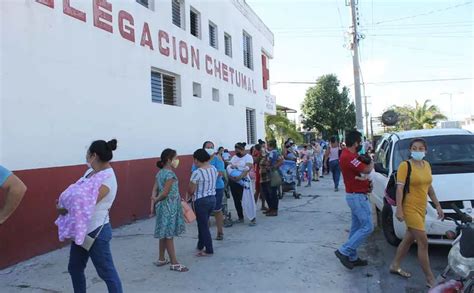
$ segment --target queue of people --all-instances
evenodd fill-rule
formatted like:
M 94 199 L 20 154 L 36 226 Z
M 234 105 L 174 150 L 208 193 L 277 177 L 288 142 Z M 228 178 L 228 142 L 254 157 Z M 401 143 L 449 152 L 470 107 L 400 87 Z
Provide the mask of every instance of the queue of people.
M 345 147 L 341 147 L 333 138 L 327 148 L 314 140 L 299 153 L 291 139 L 286 142 L 282 154 L 278 151 L 276 140 L 262 141 L 248 154 L 245 143 L 235 143 L 235 155 L 231 156 L 227 150 L 221 147 L 216 150 L 213 142 L 207 141 L 193 153 L 193 163 L 187 195 L 181 196 L 179 192 L 179 179 L 175 172 L 180 162 L 176 151 L 168 148 L 163 151 L 157 164 L 158 169 L 150 199 L 150 217 L 155 217 L 154 237 L 158 239 L 158 259 L 152 263 L 158 267 L 169 265 L 170 271 L 185 272 L 190 270 L 178 261 L 174 238 L 185 233 L 185 219 L 182 207 L 190 202 L 193 208 L 198 229 L 198 236 L 196 257 L 207 257 L 214 254 L 213 241 L 209 226 L 209 217 L 214 216 L 216 220 L 216 241 L 224 240 L 222 205 L 227 176 L 238 217 L 237 223 L 244 223 L 246 217 L 251 227 L 256 225 L 256 205 L 259 198 L 262 202 L 261 210 L 269 217 L 278 216 L 279 199 L 278 188 L 274 178 L 285 159 L 292 160 L 302 159 L 301 178 L 306 178 L 310 187 L 313 178 L 316 182 L 326 160 L 333 175 L 334 188 L 337 192 L 341 171 L 346 191 L 346 202 L 351 211 L 351 226 L 348 240 L 334 252 L 342 264 L 349 269 L 368 265 L 368 261 L 359 257 L 357 250 L 373 231 L 371 209 L 368 196 L 372 188 L 370 176 L 364 175 L 373 172 L 373 162 L 360 157 L 364 144 L 360 131 L 351 131 L 346 134 Z M 110 292 L 122 292 L 122 284 L 114 264 L 110 244 L 113 235 L 108 214 L 116 198 L 118 184 L 114 171 L 110 163 L 117 148 L 117 140 L 113 139 L 109 141 L 95 140 L 89 147 L 86 154 L 87 172 L 61 194 L 56 204 L 56 208 L 59 215 L 56 223 L 60 240 L 71 239 L 68 269 L 75 292 L 86 292 L 85 270 L 89 257 Z M 408 279 L 412 275 L 401 268 L 401 262 L 413 243 L 417 241 L 419 261 L 429 287 L 436 283 L 429 264 L 427 235 L 424 229 L 424 217 L 428 195 L 436 207 L 440 220 L 444 216 L 432 185 L 431 169 L 429 163 L 423 160 L 427 150 L 426 141 L 416 138 L 410 145 L 411 157 L 399 165 L 397 177 L 397 219 L 406 223 L 407 231 L 389 268 L 390 272 Z M 0 225 L 4 223 L 17 207 L 26 191 L 26 187 L 21 180 L 0 165 L 0 187 L 6 191 L 5 205 L 0 209 Z M 257 172 L 252 182 L 251 171 Z M 259 187 L 255 194 L 253 182 Z M 409 191 L 407 196 L 405 184 L 409 184 Z

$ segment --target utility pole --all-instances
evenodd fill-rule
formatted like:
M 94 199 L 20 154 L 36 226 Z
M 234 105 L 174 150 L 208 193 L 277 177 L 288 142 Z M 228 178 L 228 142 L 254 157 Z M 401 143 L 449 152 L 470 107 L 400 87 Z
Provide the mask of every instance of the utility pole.
M 346 0 L 346 6 L 350 6 L 351 11 L 352 25 L 350 28 L 351 40 L 350 49 L 352 50 L 354 78 L 354 94 L 355 98 L 356 118 L 356 128 L 362 133 L 364 128 L 363 125 L 362 105 L 361 96 L 360 74 L 359 53 L 359 41 L 360 37 L 357 30 L 358 22 L 358 7 L 357 9 L 358 0 Z
M 365 122 L 366 136 L 368 139 L 369 135 L 369 115 L 367 105 L 367 98 L 371 96 L 364 96 L 364 104 L 365 110 L 364 108 L 365 114 Z

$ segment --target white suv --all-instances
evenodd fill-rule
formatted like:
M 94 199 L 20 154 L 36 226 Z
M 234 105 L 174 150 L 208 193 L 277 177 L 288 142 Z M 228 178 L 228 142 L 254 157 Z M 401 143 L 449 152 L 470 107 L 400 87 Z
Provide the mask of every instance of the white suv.
M 431 129 L 423 130 L 406 131 L 384 135 L 377 144 L 375 158 L 375 175 L 373 181 L 373 189 L 371 200 L 376 206 L 379 222 L 381 222 L 385 238 L 391 245 L 398 245 L 405 233 L 406 225 L 395 218 L 395 207 L 390 206 L 385 199 L 385 190 L 390 174 L 398 168 L 399 164 L 409 156 L 409 144 L 412 139 L 420 137 L 426 140 L 428 147 L 426 158 L 431 164 L 433 176 L 433 186 L 446 217 L 458 218 L 450 206 L 454 203 L 466 213 L 474 217 L 474 134 L 466 130 L 458 129 Z M 437 219 L 437 213 L 428 196 L 425 228 L 428 235 L 429 242 L 436 244 L 448 244 L 452 243 L 444 236 L 448 230 L 455 231 L 455 224 L 448 220 L 442 221 Z

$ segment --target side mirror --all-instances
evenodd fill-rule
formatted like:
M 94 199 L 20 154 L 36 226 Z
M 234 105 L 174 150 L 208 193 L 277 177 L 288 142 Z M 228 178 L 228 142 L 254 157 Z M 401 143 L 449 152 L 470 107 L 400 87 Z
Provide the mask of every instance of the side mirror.
M 384 168 L 382 164 L 383 163 L 375 163 L 374 166 L 375 172 L 383 174 L 388 176 L 389 171 L 387 170 L 389 169 Z

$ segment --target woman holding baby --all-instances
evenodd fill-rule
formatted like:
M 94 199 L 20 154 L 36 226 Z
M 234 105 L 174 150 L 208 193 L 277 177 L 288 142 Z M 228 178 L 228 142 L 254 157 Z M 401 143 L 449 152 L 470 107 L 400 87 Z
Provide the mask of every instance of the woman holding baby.
M 246 143 L 235 143 L 235 154 L 231 159 L 227 168 L 227 170 L 230 179 L 229 184 L 238 216 L 238 223 L 244 223 L 244 213 L 250 221 L 250 226 L 256 225 L 256 209 L 249 173 L 253 165 L 253 159 L 251 155 L 247 153 L 245 149 Z
M 87 150 L 86 161 L 88 169 L 82 177 L 75 183 L 69 186 L 61 195 L 56 206 L 59 216 L 56 222 L 60 240 L 72 239 L 68 269 L 71 276 L 74 292 L 86 292 L 86 280 L 84 272 L 87 263 L 90 256 L 100 278 L 104 279 L 109 292 L 122 292 L 122 285 L 114 264 L 110 248 L 110 242 L 112 238 L 112 230 L 109 220 L 109 211 L 115 199 L 117 192 L 117 182 L 115 174 L 110 164 L 113 154 L 117 147 L 117 140 L 113 139 L 107 142 L 103 140 L 94 141 Z M 87 239 L 95 239 L 87 245 Z

